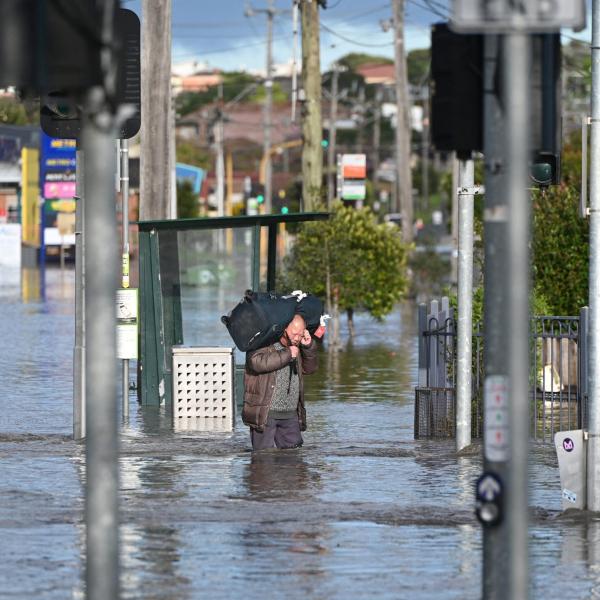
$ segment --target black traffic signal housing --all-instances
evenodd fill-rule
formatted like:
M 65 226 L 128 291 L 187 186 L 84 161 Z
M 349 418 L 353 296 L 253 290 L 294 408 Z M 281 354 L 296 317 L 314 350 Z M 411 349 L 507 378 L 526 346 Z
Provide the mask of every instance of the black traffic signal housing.
M 101 38 L 101 3 L 94 0 L 80 0 L 73 2 L 66 0 L 3 0 L 0 22 L 0 87 L 14 86 L 26 91 L 40 93 L 56 90 L 80 91 L 103 82 L 100 62 Z
M 139 18 L 133 11 L 126 9 L 119 9 L 116 14 L 115 25 L 115 38 L 118 49 L 117 56 L 118 62 L 116 94 L 113 100 L 115 105 L 128 104 L 134 107 L 135 113 L 123 122 L 117 135 L 121 139 L 131 138 L 139 131 L 141 123 L 140 24 Z M 78 137 L 81 129 L 80 95 L 59 89 L 50 91 L 44 95 L 40 112 L 41 127 L 51 137 L 74 139 Z
M 562 118 L 561 51 L 560 34 L 556 33 L 532 35 L 532 77 L 531 125 L 532 131 L 532 160 L 530 175 L 533 182 L 542 187 L 560 183 L 560 157 L 562 145 Z
M 473 151 L 481 151 L 483 147 L 483 35 L 459 34 L 451 31 L 446 23 L 439 23 L 432 26 L 431 49 L 431 81 L 430 86 L 431 108 L 431 135 L 432 143 L 437 150 L 455 151 L 460 155 L 468 155 Z

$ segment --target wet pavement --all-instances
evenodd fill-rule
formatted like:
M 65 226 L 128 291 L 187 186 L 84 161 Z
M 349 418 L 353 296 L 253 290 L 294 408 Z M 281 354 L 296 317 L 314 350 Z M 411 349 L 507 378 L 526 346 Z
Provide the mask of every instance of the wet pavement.
M 307 379 L 308 429 L 303 449 L 251 454 L 247 430 L 238 418 L 234 434 L 173 433 L 166 413 L 138 407 L 135 395 L 130 396 L 131 419 L 123 426 L 121 446 L 122 598 L 167 599 L 245 599 L 261 598 L 315 599 L 480 598 L 482 532 L 473 515 L 473 485 L 481 469 L 479 446 L 458 458 L 452 442 L 413 441 L 413 386 L 416 379 L 415 311 L 404 304 L 382 324 L 359 316 L 356 340 L 335 356 L 322 352 L 319 372 Z M 0 534 L 3 558 L 0 564 L 0 598 L 57 599 L 83 598 L 84 529 L 83 525 L 84 445 L 71 441 L 72 415 L 73 271 L 48 270 L 45 301 L 35 300 L 35 292 L 23 300 L 20 286 L 3 288 L 0 298 L 3 338 L 0 356 L 4 392 L 0 400 Z M 560 514 L 560 487 L 553 448 L 535 444 L 531 454 L 531 598 L 600 598 L 600 520 Z

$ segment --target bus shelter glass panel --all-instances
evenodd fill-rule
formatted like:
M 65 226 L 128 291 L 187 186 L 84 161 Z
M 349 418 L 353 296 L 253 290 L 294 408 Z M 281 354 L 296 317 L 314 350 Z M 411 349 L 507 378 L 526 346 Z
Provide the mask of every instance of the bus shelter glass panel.
M 186 345 L 197 346 L 232 346 L 233 342 L 225 326 L 221 321 L 221 316 L 228 313 L 242 297 L 245 290 L 252 288 L 253 242 L 253 227 L 245 227 L 225 230 L 191 230 L 178 232 L 179 269 L 183 339 Z M 236 353 L 238 362 L 244 357 Z

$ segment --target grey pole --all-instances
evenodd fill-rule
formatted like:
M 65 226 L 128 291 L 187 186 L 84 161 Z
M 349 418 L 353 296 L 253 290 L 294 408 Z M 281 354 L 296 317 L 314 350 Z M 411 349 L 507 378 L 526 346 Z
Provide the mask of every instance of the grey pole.
M 121 180 L 122 208 L 122 283 L 122 287 L 129 288 L 129 264 L 130 260 L 129 247 L 129 148 L 127 139 L 122 139 L 120 143 Z M 124 420 L 129 418 L 129 359 L 124 359 L 122 365 L 122 415 Z
M 600 511 L 600 376 L 598 362 L 600 358 L 600 306 L 599 302 L 600 288 L 600 170 L 600 0 L 592 0 L 592 85 L 590 139 L 590 169 L 589 208 L 590 231 L 589 238 L 589 386 L 589 431 L 587 465 L 587 502 L 589 511 Z
M 473 215 L 474 193 L 474 163 L 472 159 L 460 160 L 459 166 L 458 217 L 458 311 L 457 338 L 457 374 L 456 397 L 456 448 L 458 453 L 471 444 L 471 402 L 472 356 L 472 306 L 473 284 Z
M 85 259 L 84 212 L 85 208 L 84 199 L 84 154 L 78 142 L 76 153 L 76 197 L 75 256 L 75 334 L 74 357 L 73 414 L 73 436 L 76 441 L 85 438 L 85 302 L 85 274 L 84 265 Z
M 530 257 L 529 249 L 530 229 L 530 199 L 528 191 L 528 179 L 530 131 L 530 83 L 531 38 L 526 32 L 506 34 L 503 80 L 506 121 L 504 146 L 506 151 L 508 209 L 509 215 L 507 233 L 508 243 L 507 262 L 508 284 L 506 291 L 509 312 L 507 345 L 509 386 L 508 390 L 510 453 L 506 500 L 506 517 L 509 530 L 509 592 L 511 600 L 520 600 L 528 598 L 528 471 L 529 425 L 529 321 Z
M 116 163 L 114 141 L 117 137 L 114 116 L 109 112 L 101 88 L 93 88 L 87 98 L 83 118 L 82 142 L 85 160 L 86 204 L 85 214 L 86 248 L 85 262 L 86 280 L 85 308 L 86 320 L 85 327 L 87 344 L 86 363 L 86 482 L 86 584 L 88 600 L 114 600 L 119 598 L 118 521 L 118 469 L 116 339 L 115 295 L 118 278 L 118 243 L 114 186 Z
M 506 380 L 508 372 L 508 354 L 505 347 L 506 335 L 506 324 L 509 317 L 506 301 L 506 291 L 510 284 L 505 267 L 505 259 L 507 252 L 507 196 L 505 192 L 506 176 L 504 165 L 506 153 L 502 141 L 502 132 L 505 125 L 501 99 L 498 94 L 496 75 L 501 52 L 501 37 L 494 35 L 486 35 L 484 45 L 484 146 L 485 168 L 484 225 L 485 262 L 484 267 L 484 334 L 485 338 L 484 351 L 485 378 L 484 393 L 484 471 L 496 474 L 501 481 L 506 481 L 508 469 L 508 455 L 506 445 L 494 448 L 491 444 L 495 432 L 492 428 L 493 416 L 485 405 L 485 392 L 488 385 Z M 483 527 L 483 552 L 482 597 L 486 600 L 512 600 L 507 586 L 508 554 L 508 530 L 506 519 L 495 526 Z
M 272 171 L 271 148 L 272 109 L 273 95 L 273 85 L 272 72 L 273 70 L 272 59 L 273 20 L 275 15 L 274 0 L 269 0 L 266 12 L 267 16 L 267 44 L 266 67 L 264 120 L 264 138 L 265 174 L 265 210 L 267 214 L 272 213 Z
M 329 129 L 329 142 L 327 158 L 327 210 L 330 211 L 335 195 L 335 190 L 334 179 L 336 167 L 336 130 L 337 114 L 338 92 L 338 83 L 339 69 L 337 64 L 333 64 L 330 104 Z
M 451 281 L 452 285 L 457 285 L 458 279 L 457 271 L 458 267 L 458 195 L 457 193 L 459 185 L 459 167 L 458 160 L 456 157 L 456 153 L 452 153 L 451 164 L 452 189 L 451 194 L 451 202 L 451 232 L 453 252 L 451 262 Z

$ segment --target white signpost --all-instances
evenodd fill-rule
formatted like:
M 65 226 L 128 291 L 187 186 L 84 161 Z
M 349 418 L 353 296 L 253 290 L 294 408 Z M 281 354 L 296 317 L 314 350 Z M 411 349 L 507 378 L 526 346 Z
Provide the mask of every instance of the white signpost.
M 585 0 L 454 0 L 452 7 L 451 27 L 458 32 L 473 33 L 508 33 L 520 31 L 535 32 L 550 32 L 565 28 L 580 30 L 585 27 L 586 9 Z

